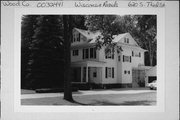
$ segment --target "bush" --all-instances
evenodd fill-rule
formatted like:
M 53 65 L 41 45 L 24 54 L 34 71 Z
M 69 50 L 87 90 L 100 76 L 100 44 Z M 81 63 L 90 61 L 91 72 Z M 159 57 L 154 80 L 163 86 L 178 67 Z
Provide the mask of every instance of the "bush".
M 64 92 L 64 88 L 43 88 L 41 89 L 36 89 L 35 92 L 38 93 L 53 93 Z M 78 88 L 77 87 L 73 87 L 72 90 L 74 92 L 78 91 Z

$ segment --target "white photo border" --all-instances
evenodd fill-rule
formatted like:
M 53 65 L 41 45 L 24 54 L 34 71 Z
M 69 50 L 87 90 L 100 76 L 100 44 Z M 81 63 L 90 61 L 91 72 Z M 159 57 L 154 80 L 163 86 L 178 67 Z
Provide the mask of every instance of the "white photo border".
M 15 65 L 14 70 L 14 112 L 69 112 L 122 112 L 164 112 L 165 110 L 165 9 L 163 8 L 149 9 L 151 8 L 132 8 L 134 9 L 128 8 L 92 8 L 63 8 L 49 9 L 27 8 L 25 9 L 21 8 L 17 8 L 15 9 L 14 30 L 14 58 L 15 56 L 14 65 Z M 157 91 L 157 105 L 153 106 L 60 106 L 62 105 L 56 106 L 39 106 L 21 105 L 20 73 L 20 69 L 21 63 L 20 64 L 21 48 L 21 23 L 22 15 L 41 15 L 39 14 L 48 15 L 91 15 L 98 14 L 105 15 L 103 14 L 110 15 L 114 14 L 119 15 L 157 15 L 157 84 L 158 82 Z

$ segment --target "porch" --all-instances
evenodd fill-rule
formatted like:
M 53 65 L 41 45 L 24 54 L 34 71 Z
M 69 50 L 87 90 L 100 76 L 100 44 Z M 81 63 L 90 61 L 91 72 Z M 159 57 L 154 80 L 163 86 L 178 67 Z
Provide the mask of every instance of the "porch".
M 72 83 L 98 83 L 98 84 L 102 82 L 102 68 L 105 62 L 95 61 L 91 61 L 88 60 L 84 61 L 72 62 L 71 65 L 72 70 L 71 75 L 72 79 Z

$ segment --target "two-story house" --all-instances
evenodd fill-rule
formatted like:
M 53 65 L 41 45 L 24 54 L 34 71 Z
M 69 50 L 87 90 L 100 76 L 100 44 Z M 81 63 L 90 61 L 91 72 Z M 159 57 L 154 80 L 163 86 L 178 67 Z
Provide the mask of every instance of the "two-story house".
M 73 31 L 73 38 L 71 42 L 71 58 L 72 74 L 72 78 L 73 82 L 86 83 L 93 83 L 101 85 L 114 84 L 118 84 L 124 86 L 132 86 L 132 69 L 134 68 L 138 68 L 139 65 L 144 65 L 144 52 L 147 50 L 142 49 L 136 42 L 129 33 L 127 33 L 116 35 L 112 41 L 115 45 L 114 49 L 109 49 L 107 53 L 106 51 L 106 47 L 108 46 L 102 46 L 101 49 L 95 49 L 96 41 L 96 37 L 100 35 L 100 32 L 94 32 L 94 33 L 89 31 L 76 28 L 74 28 Z

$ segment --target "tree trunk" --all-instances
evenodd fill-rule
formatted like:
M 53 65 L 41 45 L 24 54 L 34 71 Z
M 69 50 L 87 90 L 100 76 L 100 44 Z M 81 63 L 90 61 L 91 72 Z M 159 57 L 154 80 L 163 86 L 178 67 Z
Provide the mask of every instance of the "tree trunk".
M 153 56 L 151 52 L 149 54 L 150 66 L 153 66 Z
M 73 101 L 72 94 L 71 78 L 71 70 L 70 66 L 71 68 L 70 64 L 71 66 L 70 55 L 70 49 L 71 39 L 71 35 L 69 34 L 68 33 L 70 29 L 69 28 L 69 24 L 72 24 L 68 21 L 70 20 L 68 16 L 66 15 L 63 16 L 64 32 L 64 46 L 65 44 L 64 53 L 65 51 L 64 56 L 65 60 L 64 77 L 64 99 L 69 101 Z

